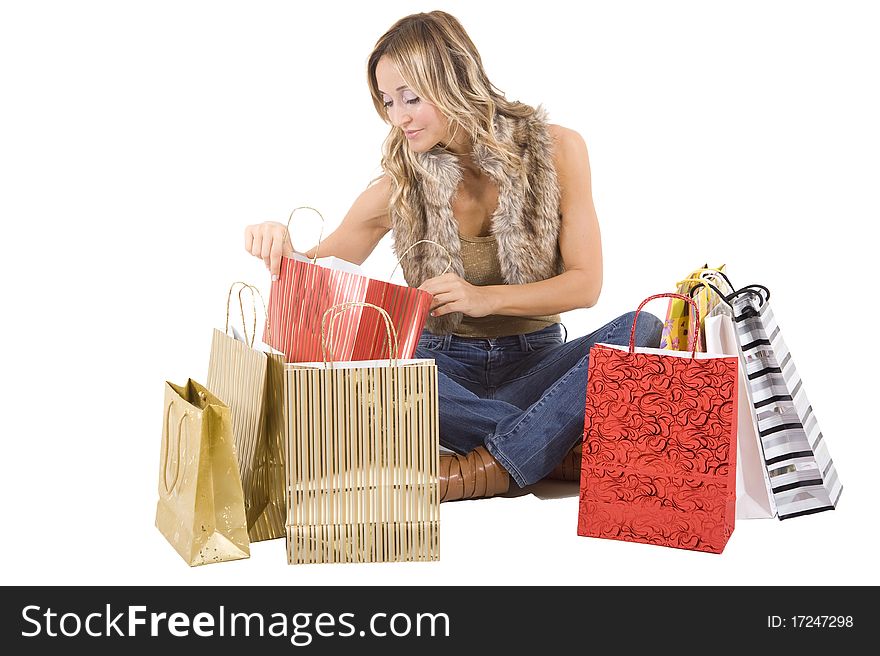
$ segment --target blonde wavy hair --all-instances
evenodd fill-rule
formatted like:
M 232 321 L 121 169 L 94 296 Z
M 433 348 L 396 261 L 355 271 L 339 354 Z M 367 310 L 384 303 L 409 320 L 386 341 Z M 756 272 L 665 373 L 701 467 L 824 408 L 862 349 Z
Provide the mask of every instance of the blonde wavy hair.
M 418 96 L 434 105 L 449 121 L 453 136 L 462 129 L 474 145 L 481 144 L 500 160 L 512 175 L 519 177 L 522 171 L 521 158 L 515 150 L 497 140 L 493 120 L 496 114 L 514 118 L 528 118 L 534 115 L 536 109 L 523 103 L 509 101 L 487 78 L 479 53 L 459 21 L 443 10 L 410 15 L 398 20 L 377 42 L 369 57 L 367 69 L 369 87 L 376 111 L 385 122 L 390 123 L 376 79 L 376 67 L 381 57 L 387 57 L 410 87 Z M 390 177 L 392 188 L 390 209 L 397 211 L 410 226 L 415 218 L 410 206 L 411 190 L 416 176 L 427 174 L 407 145 L 403 131 L 393 126 L 382 147 L 381 170 Z

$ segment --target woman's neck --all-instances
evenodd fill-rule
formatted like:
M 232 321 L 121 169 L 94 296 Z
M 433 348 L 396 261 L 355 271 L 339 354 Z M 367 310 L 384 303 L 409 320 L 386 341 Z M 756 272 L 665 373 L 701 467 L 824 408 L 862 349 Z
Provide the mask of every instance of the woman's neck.
M 473 144 L 468 140 L 462 139 L 461 135 L 455 135 L 455 138 L 444 144 L 444 148 L 449 152 L 455 155 L 460 159 L 470 160 L 473 152 Z
M 466 150 L 463 149 L 461 152 L 451 149 L 448 145 L 443 147 L 447 152 L 454 156 L 459 166 L 465 174 L 470 174 L 474 176 L 478 176 L 483 172 L 474 159 L 474 153 L 472 147 Z

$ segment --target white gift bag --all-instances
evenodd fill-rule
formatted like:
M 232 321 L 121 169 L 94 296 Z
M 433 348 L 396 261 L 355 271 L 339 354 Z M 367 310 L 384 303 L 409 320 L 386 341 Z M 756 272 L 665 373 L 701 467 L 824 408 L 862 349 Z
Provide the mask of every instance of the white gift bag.
M 749 388 L 745 380 L 746 368 L 737 340 L 729 307 L 723 303 L 717 305 L 703 323 L 707 352 L 734 355 L 740 358 L 739 377 L 739 389 L 736 478 L 736 519 L 771 518 L 776 515 L 776 509 L 757 428 L 757 419 Z

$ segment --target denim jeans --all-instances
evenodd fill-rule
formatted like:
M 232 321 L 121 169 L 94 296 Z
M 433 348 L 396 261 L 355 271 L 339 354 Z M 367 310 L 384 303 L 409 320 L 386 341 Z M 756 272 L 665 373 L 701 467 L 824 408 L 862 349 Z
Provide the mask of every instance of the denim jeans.
M 422 333 L 414 358 L 434 358 L 438 367 L 440 436 L 441 445 L 462 455 L 482 445 L 502 464 L 519 486 L 529 485 L 543 478 L 559 464 L 570 449 L 583 437 L 587 375 L 590 347 L 596 343 L 628 345 L 635 312 L 630 311 L 588 335 L 564 342 L 560 323 L 532 333 L 489 339 Z M 656 317 L 644 311 L 639 314 L 635 338 L 636 346 L 658 347 L 663 323 Z

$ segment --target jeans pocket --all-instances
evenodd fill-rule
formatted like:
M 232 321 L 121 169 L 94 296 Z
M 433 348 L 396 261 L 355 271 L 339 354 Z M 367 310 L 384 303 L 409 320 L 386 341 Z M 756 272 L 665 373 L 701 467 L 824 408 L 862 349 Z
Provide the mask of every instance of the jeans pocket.
M 420 348 L 424 348 L 430 350 L 438 351 L 442 350 L 443 340 L 442 338 L 427 338 L 423 337 L 419 339 L 418 345 Z
M 557 346 L 563 343 L 562 337 L 558 335 L 548 335 L 544 336 L 534 337 L 527 339 L 528 350 L 532 352 L 539 351 L 552 347 Z

